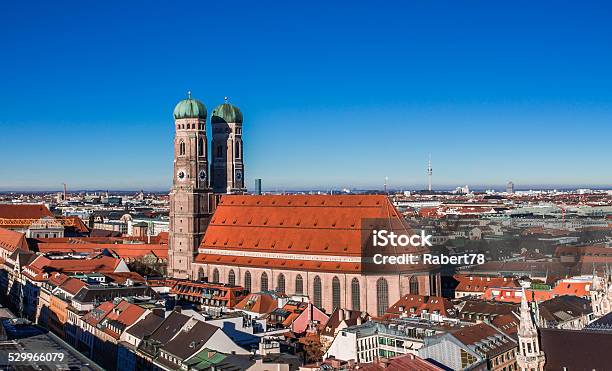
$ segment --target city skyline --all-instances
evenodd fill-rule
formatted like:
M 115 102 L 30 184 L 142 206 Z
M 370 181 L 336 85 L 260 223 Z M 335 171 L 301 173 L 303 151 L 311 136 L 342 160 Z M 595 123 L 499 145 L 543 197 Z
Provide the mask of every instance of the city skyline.
M 580 7 L 571 4 L 531 5 L 529 15 L 515 9 L 480 5 L 461 9 L 450 4 L 387 5 L 374 11 L 355 3 L 350 9 L 339 5 L 303 7 L 293 3 L 277 7 L 272 13 L 252 5 L 237 3 L 231 20 L 242 25 L 239 30 L 224 26 L 229 10 L 217 3 L 188 12 L 171 6 L 98 9 L 90 3 L 84 16 L 76 16 L 86 5 L 68 2 L 58 6 L 42 3 L 28 10 L 28 19 L 19 17 L 26 5 L 3 4 L 0 29 L 12 58 L 0 59 L 0 74 L 4 87 L 0 92 L 0 154 L 10 159 L 0 167 L 0 190 L 57 190 L 66 182 L 71 189 L 129 189 L 168 190 L 172 179 L 172 107 L 190 91 L 211 110 L 226 96 L 244 112 L 246 186 L 252 190 L 254 178 L 263 178 L 264 189 L 290 190 L 343 188 L 382 189 L 386 175 L 392 188 L 426 189 L 428 155 L 432 155 L 434 190 L 462 185 L 503 188 L 510 179 L 521 189 L 533 185 L 556 187 L 588 186 L 609 187 L 612 183 L 609 167 L 612 151 L 607 143 L 612 134 L 609 80 L 611 28 L 604 17 L 610 5 L 591 3 Z M 104 27 L 107 19 L 113 19 L 113 30 Z M 396 19 L 385 16 L 390 12 L 404 15 Z M 196 23 L 201 13 L 207 22 Z

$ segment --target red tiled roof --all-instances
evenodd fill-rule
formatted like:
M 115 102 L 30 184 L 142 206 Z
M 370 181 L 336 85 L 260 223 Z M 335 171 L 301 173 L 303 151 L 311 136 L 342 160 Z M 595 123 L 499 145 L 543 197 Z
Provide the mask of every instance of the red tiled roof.
M 506 302 L 520 303 L 522 296 L 522 288 L 488 288 L 484 294 L 484 298 L 488 300 L 492 300 Z M 530 302 L 534 300 L 538 302 L 551 299 L 554 296 L 552 291 L 548 290 L 541 290 L 525 289 L 526 296 L 526 300 Z
M 80 252 L 85 253 L 100 252 L 106 249 L 114 253 L 121 258 L 138 258 L 149 254 L 153 254 L 159 258 L 167 259 L 168 255 L 168 247 L 165 245 L 141 244 L 117 244 L 109 243 L 105 244 L 101 243 L 77 243 L 61 242 L 57 243 L 53 242 L 40 242 L 38 245 L 38 250 L 43 253 L 58 252 Z
M 519 285 L 515 279 L 506 277 L 475 276 L 458 274 L 453 277 L 460 282 L 455 289 L 456 292 L 463 292 L 484 293 L 488 288 L 495 287 L 518 287 Z
M 461 342 L 466 345 L 471 345 L 480 342 L 484 339 L 494 336 L 498 335 L 499 333 L 496 329 L 487 324 L 483 323 L 461 328 L 456 330 L 452 332 L 454 337 Z
M 404 315 L 409 315 L 420 316 L 423 311 L 427 313 L 434 313 L 435 310 L 441 315 L 449 317 L 454 317 L 456 313 L 453 304 L 447 299 L 443 297 L 433 296 L 427 296 L 408 294 L 402 297 L 394 304 L 388 308 L 385 314 L 386 317 L 392 317 Z
M 404 354 L 406 355 L 397 356 L 389 359 L 383 358 L 378 358 L 374 360 L 374 362 L 365 364 L 358 369 L 363 371 L 408 371 L 406 370 L 415 371 L 443 371 L 444 369 L 440 368 L 413 354 Z
M 358 262 L 315 261 L 307 258 L 290 259 L 252 256 L 235 256 L 231 253 L 276 253 L 306 256 L 315 255 L 328 256 L 361 257 L 363 246 L 369 237 L 368 233 L 362 233 L 362 222 L 369 222 L 373 219 L 385 225 L 365 225 L 366 231 L 375 228 L 384 228 L 405 233 L 411 233 L 404 220 L 385 195 L 267 195 L 263 196 L 247 195 L 229 195 L 223 196 L 208 227 L 195 261 L 201 263 L 263 267 L 274 267 L 279 269 L 358 272 L 362 265 Z M 424 270 L 423 264 L 401 269 Z M 413 252 L 421 251 L 415 248 Z
M 10 230 L 2 228 L 0 228 L 0 248 L 4 249 L 11 252 L 15 251 L 18 247 L 24 250 L 29 250 L 27 242 L 24 234 Z
M 41 255 L 24 268 L 24 274 L 34 280 L 47 280 L 43 276 L 44 273 L 57 272 L 110 273 L 114 271 L 121 260 L 106 256 L 102 256 L 91 259 L 50 259 Z
M 64 216 L 59 218 L 63 219 L 68 220 L 72 222 L 72 225 L 68 228 L 70 228 L 77 232 L 82 233 L 88 233 L 89 229 L 84 223 L 78 216 Z
M 63 282 L 60 287 L 62 289 L 72 295 L 75 295 L 84 287 L 88 285 L 84 282 L 78 279 L 73 278 L 69 278 Z
M 243 310 L 256 313 L 263 314 L 269 313 L 276 309 L 278 303 L 276 299 L 271 294 L 263 293 L 252 293 L 246 297 L 235 306 L 234 310 Z
M 61 273 L 54 273 L 56 274 L 50 275 L 49 279 L 49 283 L 50 283 L 56 286 L 60 286 L 61 285 L 70 278 L 70 277 L 65 274 Z
M 89 312 L 85 314 L 82 318 L 84 321 L 93 326 L 95 326 L 105 318 L 108 313 L 115 307 L 112 301 L 108 301 L 102 303 L 98 306 Z
M 53 215 L 45 205 L 41 204 L 0 204 L 0 218 L 9 219 L 39 219 L 45 217 L 53 217 Z
M 257 251 L 265 251 L 327 255 L 360 255 L 362 246 L 361 225 L 362 220 L 370 218 L 378 218 L 398 221 L 401 216 L 384 195 L 339 195 L 335 196 L 277 195 L 254 196 L 250 195 L 229 195 L 223 196 L 211 221 L 200 247 L 211 249 L 227 249 Z
M 519 320 L 514 314 L 506 314 L 497 316 L 492 319 L 491 322 L 494 326 L 508 335 L 512 336 L 518 332 Z
M 571 295 L 581 297 L 585 297 L 589 296 L 590 292 L 591 282 L 570 282 L 561 280 L 553 289 L 552 292 L 556 295 L 560 296 L 565 295 Z
M 113 281 L 120 284 L 125 284 L 127 279 L 129 279 L 133 281 L 134 282 L 139 282 L 143 283 L 147 281 L 138 273 L 136 272 L 115 272 L 113 273 L 104 273 L 104 275 L 111 279 Z
M 146 311 L 145 309 L 137 305 L 128 302 L 124 300 L 115 305 L 114 307 L 105 317 L 104 319 L 110 321 L 115 321 L 120 323 L 126 327 L 131 325 L 135 323 Z M 120 334 L 107 327 L 106 327 L 104 331 L 115 338 L 119 338 Z
M 361 264 L 359 263 L 322 261 L 294 260 L 254 257 L 243 257 L 226 255 L 198 254 L 196 257 L 196 262 L 203 263 L 225 265 L 236 265 L 248 267 L 273 267 L 279 269 L 302 270 L 308 271 L 335 272 L 339 271 L 348 272 L 361 272 Z

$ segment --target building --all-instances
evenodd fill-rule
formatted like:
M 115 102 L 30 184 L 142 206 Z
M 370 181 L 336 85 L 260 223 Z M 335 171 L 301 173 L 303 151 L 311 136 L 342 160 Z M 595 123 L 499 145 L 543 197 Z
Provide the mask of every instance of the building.
M 207 110 L 204 104 L 198 100 L 192 99 L 190 92 L 188 98 L 179 102 L 174 109 L 175 130 L 174 147 L 174 172 L 172 189 L 170 195 L 170 208 L 169 255 L 168 274 L 175 278 L 191 278 L 191 269 L 195 252 L 203 238 L 209 219 L 214 207 L 214 197 L 209 186 L 208 169 L 206 125 Z
M 510 194 L 514 194 L 514 183 L 511 181 L 510 180 L 507 184 L 506 189 L 506 193 Z
M 244 152 L 242 136 L 243 115 L 239 108 L 233 105 L 228 103 L 226 97 L 226 102 L 216 107 L 212 112 L 211 120 L 212 128 L 212 141 L 211 146 L 212 150 L 211 173 L 212 188 L 215 193 L 245 193 L 246 189 L 244 185 L 244 167 L 243 156 Z
M 593 310 L 593 315 L 597 318 L 604 316 L 612 311 L 612 275 L 606 265 L 602 278 L 595 273 L 593 275 L 593 280 L 590 292 L 591 301 Z
M 505 333 L 486 323 L 478 324 L 454 330 L 450 332 L 436 336 L 427 337 L 423 347 L 419 349 L 419 357 L 431 359 L 454 370 L 486 370 L 501 371 L 516 370 L 516 361 L 515 357 L 517 342 Z
M 339 330 L 325 354 L 323 359 L 331 357 L 342 360 L 353 360 L 359 363 L 370 363 L 381 357 L 392 357 L 405 354 L 418 354 L 418 350 L 422 347 L 426 337 L 446 332 L 452 329 L 451 325 L 437 323 L 415 318 L 403 318 L 387 321 L 378 321 L 374 320 Z
M 363 245 L 369 240 L 370 226 L 361 224 L 371 220 L 401 229 L 403 234 L 412 234 L 400 214 L 385 195 L 261 195 L 225 195 L 221 199 L 208 227 L 193 266 L 193 277 L 226 283 L 235 282 L 250 291 L 265 291 L 272 290 L 289 295 L 307 295 L 314 304 L 330 313 L 337 308 L 357 310 L 382 316 L 390 305 L 412 289 L 424 295 L 434 295 L 440 291 L 440 280 L 437 267 L 420 264 L 400 266 L 400 270 L 368 271 L 362 263 L 364 258 Z
M 255 194 L 257 195 L 261 195 L 262 193 L 262 179 L 258 178 L 256 179 L 255 180 Z
M 453 277 L 459 282 L 455 288 L 455 298 L 460 298 L 469 296 L 478 297 L 483 297 L 488 289 L 493 288 L 502 288 L 509 287 L 514 288 L 519 287 L 518 281 L 511 277 L 501 277 L 474 275 L 467 275 L 457 274 Z

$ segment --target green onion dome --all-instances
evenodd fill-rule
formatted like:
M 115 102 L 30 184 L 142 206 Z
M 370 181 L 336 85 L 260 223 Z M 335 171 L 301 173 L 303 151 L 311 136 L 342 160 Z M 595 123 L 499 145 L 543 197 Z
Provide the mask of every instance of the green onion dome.
M 200 101 L 196 99 L 191 98 L 191 92 L 188 92 L 188 98 L 177 103 L 174 109 L 173 116 L 174 114 L 174 119 L 197 118 L 203 119 L 205 120 L 207 116 L 207 111 L 205 105 Z
M 239 108 L 231 104 L 227 103 L 223 103 L 215 108 L 212 112 L 211 120 L 213 124 L 218 123 L 238 123 L 242 124 L 243 120 L 242 114 Z

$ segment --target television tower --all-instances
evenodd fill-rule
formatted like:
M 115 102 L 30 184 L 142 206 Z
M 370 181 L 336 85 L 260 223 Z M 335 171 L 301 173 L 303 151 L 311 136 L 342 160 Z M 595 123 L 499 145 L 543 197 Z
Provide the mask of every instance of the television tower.
M 427 167 L 428 183 L 428 191 L 431 192 L 432 190 L 432 170 L 431 159 L 431 155 L 429 155 L 428 168 Z

